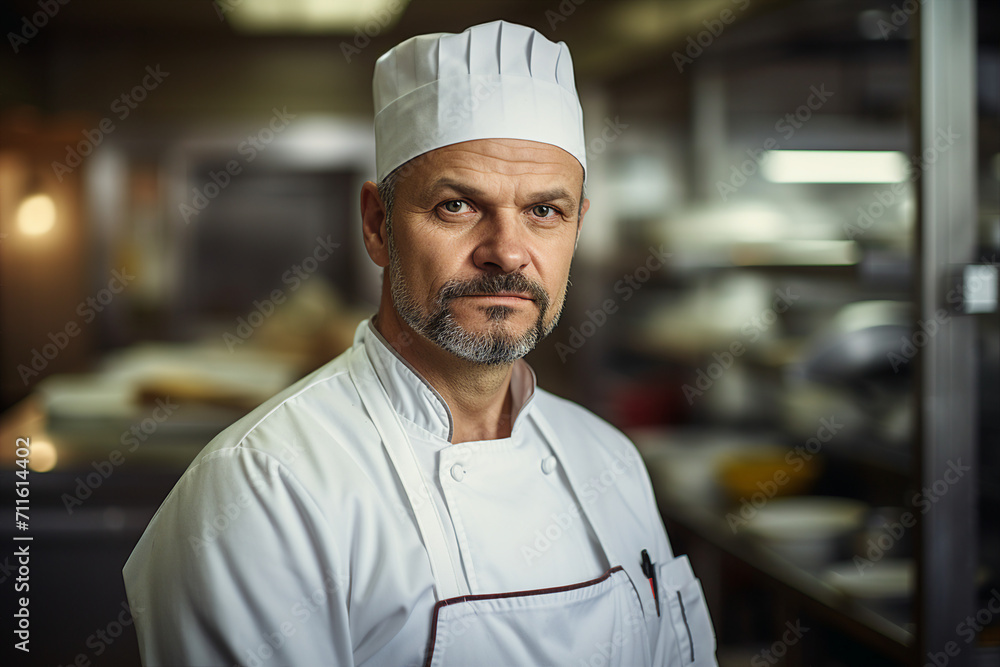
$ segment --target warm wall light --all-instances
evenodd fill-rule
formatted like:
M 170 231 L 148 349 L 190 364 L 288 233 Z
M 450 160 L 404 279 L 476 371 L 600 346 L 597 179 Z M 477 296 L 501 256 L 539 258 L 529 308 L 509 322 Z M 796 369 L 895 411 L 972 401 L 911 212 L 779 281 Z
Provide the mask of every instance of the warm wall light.
M 903 181 L 906 176 L 906 158 L 903 153 L 892 151 L 848 151 L 777 150 L 766 153 L 761 164 L 762 175 L 768 180 L 779 183 L 894 183 Z
M 225 17 L 235 28 L 252 32 L 287 31 L 316 32 L 350 32 L 356 28 L 370 38 L 394 24 L 409 0 L 243 0 L 238 3 L 221 3 Z M 231 8 L 226 8 L 227 4 L 231 4 Z
M 37 193 L 28 196 L 23 200 L 18 208 L 16 215 L 17 224 L 22 233 L 33 236 L 45 234 L 53 228 L 56 220 L 56 209 L 54 201 L 48 194 Z
M 31 445 L 31 451 L 28 464 L 30 469 L 35 472 L 47 472 L 55 468 L 58 461 L 58 453 L 56 448 L 51 442 L 33 439 Z

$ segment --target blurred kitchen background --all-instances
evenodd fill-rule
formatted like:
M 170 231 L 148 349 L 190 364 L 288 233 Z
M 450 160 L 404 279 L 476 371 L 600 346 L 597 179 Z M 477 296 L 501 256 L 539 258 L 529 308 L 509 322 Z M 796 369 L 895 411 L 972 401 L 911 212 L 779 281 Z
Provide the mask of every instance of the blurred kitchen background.
M 3 634 L 9 648 L 17 569 L 13 551 L 17 437 L 30 437 L 31 642 L 27 664 L 136 665 L 139 657 L 119 571 L 146 523 L 198 449 L 245 411 L 348 347 L 356 324 L 374 311 L 381 277 L 362 249 L 358 189 L 374 172 L 370 82 L 375 58 L 402 39 L 501 18 L 528 25 L 571 46 L 586 117 L 591 205 L 574 266 L 569 301 L 559 327 L 530 357 L 542 386 L 581 402 L 632 435 L 647 462 L 676 552 L 689 554 L 707 592 L 723 665 L 1000 665 L 1000 482 L 997 266 L 1000 238 L 1000 5 L 989 0 L 491 0 L 477 3 L 437 0 L 179 0 L 172 2 L 7 0 L 0 13 L 0 254 L 2 409 L 0 431 Z

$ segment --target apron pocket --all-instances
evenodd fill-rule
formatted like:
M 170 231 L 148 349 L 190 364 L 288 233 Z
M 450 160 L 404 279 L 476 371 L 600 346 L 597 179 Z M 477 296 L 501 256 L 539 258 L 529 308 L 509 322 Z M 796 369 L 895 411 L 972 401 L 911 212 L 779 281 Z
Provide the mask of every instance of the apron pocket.
M 565 666 L 640 667 L 649 665 L 649 643 L 640 603 L 631 581 L 621 567 L 615 567 L 599 579 L 568 586 L 493 595 L 474 595 L 440 601 L 436 606 L 430 649 L 425 667 L 512 666 Z
M 661 628 L 655 653 L 654 665 L 716 665 L 716 646 L 714 630 L 700 582 L 694 575 L 687 557 L 681 556 L 657 567 L 657 573 L 661 610 Z

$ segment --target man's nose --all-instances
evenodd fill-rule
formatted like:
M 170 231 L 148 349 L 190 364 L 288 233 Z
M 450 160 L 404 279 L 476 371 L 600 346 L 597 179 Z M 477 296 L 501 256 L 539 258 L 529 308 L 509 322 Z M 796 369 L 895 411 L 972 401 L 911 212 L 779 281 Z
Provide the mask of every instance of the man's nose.
M 512 273 L 525 268 L 530 262 L 530 255 L 528 247 L 528 236 L 529 232 L 517 213 L 513 211 L 501 210 L 490 215 L 488 219 L 482 220 L 480 224 L 483 230 L 483 235 L 474 253 L 474 260 L 477 267 L 488 272 Z

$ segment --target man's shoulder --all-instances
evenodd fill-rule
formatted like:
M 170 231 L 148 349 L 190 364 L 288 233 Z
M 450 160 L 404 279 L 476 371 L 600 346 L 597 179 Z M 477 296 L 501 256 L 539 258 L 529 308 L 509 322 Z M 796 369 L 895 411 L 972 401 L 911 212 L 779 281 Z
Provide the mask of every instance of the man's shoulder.
M 201 488 L 218 484 L 223 479 L 241 489 L 254 485 L 254 479 L 264 477 L 292 493 L 309 495 L 320 506 L 332 511 L 338 504 L 333 498 L 351 494 L 371 493 L 373 488 L 386 483 L 386 463 L 379 447 L 371 445 L 379 443 L 378 431 L 365 410 L 348 369 L 348 358 L 352 348 L 266 401 L 216 436 L 193 460 L 182 477 L 189 485 Z
M 200 459 L 217 451 L 232 448 L 244 448 L 272 454 L 292 444 L 303 445 L 313 436 L 340 428 L 349 428 L 358 424 L 360 399 L 348 371 L 348 359 L 352 348 L 345 352 L 275 395 L 226 428 L 209 443 L 198 457 Z
M 630 442 L 626 435 L 610 423 L 586 408 L 568 399 L 561 397 L 536 386 L 536 399 L 537 406 L 554 427 L 565 426 L 577 430 L 592 431 L 598 438 L 605 438 L 609 437 L 626 442 Z

